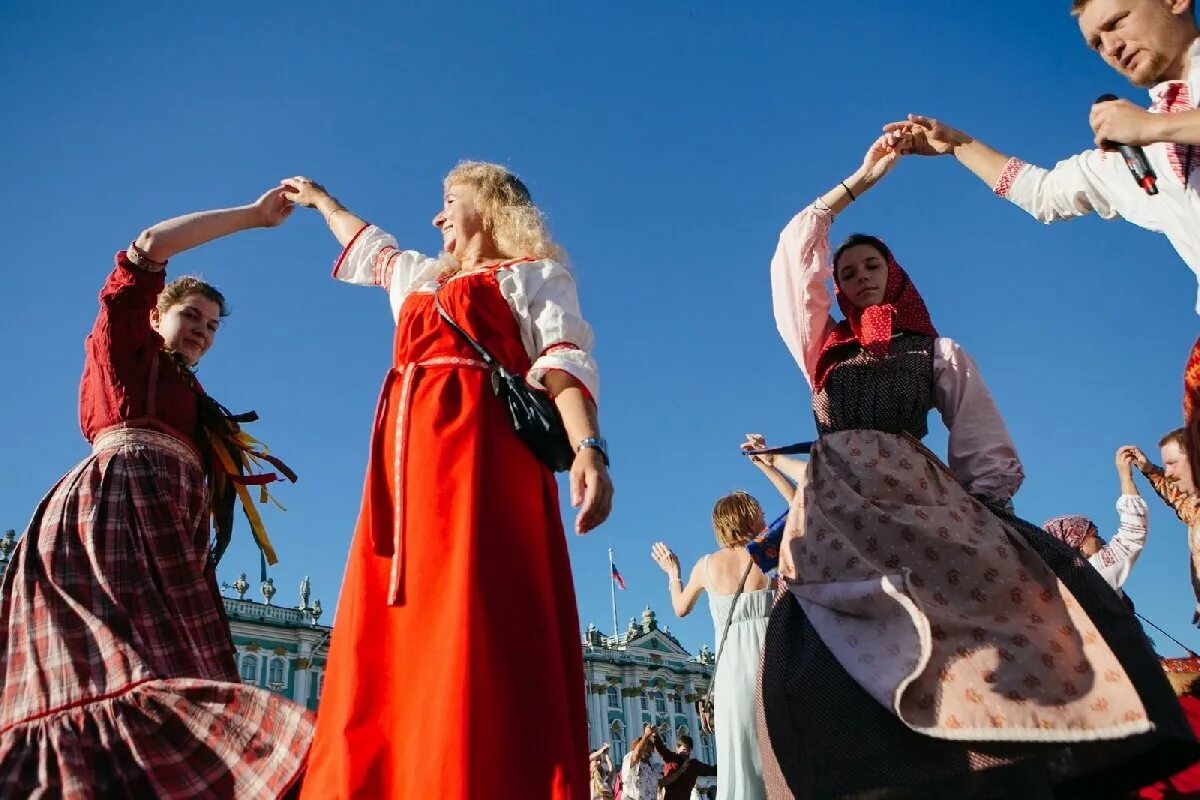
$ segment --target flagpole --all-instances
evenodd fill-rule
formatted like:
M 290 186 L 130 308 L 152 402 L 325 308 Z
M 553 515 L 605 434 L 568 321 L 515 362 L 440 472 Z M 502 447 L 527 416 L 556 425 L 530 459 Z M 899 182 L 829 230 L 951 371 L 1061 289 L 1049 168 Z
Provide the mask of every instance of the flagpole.
M 609 574 L 610 580 L 610 587 L 612 610 L 612 624 L 613 628 L 614 646 L 616 643 L 616 639 L 618 635 L 615 587 L 615 581 L 613 555 L 613 551 L 610 546 L 608 553 L 610 568 Z

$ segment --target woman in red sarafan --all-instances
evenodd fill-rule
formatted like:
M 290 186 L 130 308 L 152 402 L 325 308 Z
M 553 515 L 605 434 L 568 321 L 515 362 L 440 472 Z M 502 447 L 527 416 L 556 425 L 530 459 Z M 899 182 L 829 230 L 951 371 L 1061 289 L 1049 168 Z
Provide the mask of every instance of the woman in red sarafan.
M 117 257 L 100 295 L 100 311 L 88 340 L 80 396 L 80 427 L 94 450 L 42 500 L 8 568 L 0 597 L 0 796 L 92 798 L 274 798 L 295 789 L 312 735 L 311 714 L 282 697 L 241 683 L 215 577 L 215 563 L 228 540 L 236 480 L 266 481 L 244 474 L 248 459 L 235 421 L 200 388 L 191 370 L 211 346 L 225 308 L 223 296 L 209 285 L 189 276 L 165 285 L 165 260 L 178 253 L 243 229 L 280 225 L 293 208 L 278 186 L 247 206 L 182 216 L 151 227 Z M 253 508 L 247 510 L 260 543 L 274 560 Z M 216 545 L 210 548 L 208 517 L 216 520 Z
M 479 355 L 437 313 L 435 294 L 449 315 L 508 369 L 553 395 L 576 453 L 570 476 L 579 534 L 604 521 L 612 504 L 607 458 L 596 420 L 597 371 L 590 355 L 592 332 L 580 314 L 575 284 L 522 182 L 499 166 L 465 162 L 446 177 L 443 208 L 432 221 L 442 232 L 445 254 L 437 260 L 397 248 L 395 239 L 351 213 L 305 177 L 286 180 L 295 203 L 318 208 L 345 249 L 333 269 L 336 279 L 387 290 L 395 321 L 393 366 L 386 374 L 374 425 L 363 502 L 343 582 L 311 761 L 302 797 L 324 800 L 359 798 L 474 798 L 493 795 L 500 775 L 503 796 L 531 800 L 584 800 L 588 795 L 586 713 L 577 613 L 554 476 L 516 434 Z

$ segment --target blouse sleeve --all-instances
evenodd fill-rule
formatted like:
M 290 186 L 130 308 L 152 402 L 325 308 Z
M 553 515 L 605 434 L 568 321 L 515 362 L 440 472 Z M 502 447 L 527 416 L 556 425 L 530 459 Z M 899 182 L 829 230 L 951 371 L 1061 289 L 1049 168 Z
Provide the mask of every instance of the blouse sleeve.
M 777 327 L 786 345 L 811 385 L 822 346 L 833 324 L 830 318 L 831 297 L 825 282 L 832 276 L 828 235 L 833 216 L 829 208 L 818 200 L 796 215 L 782 231 L 771 264 L 772 301 Z
M 394 298 L 409 293 L 415 279 L 435 261 L 416 251 L 403 251 L 399 249 L 395 238 L 375 225 L 365 225 L 347 244 L 335 262 L 332 273 L 334 278 L 350 284 L 382 287 Z
M 935 344 L 934 370 L 935 374 L 935 403 L 949 432 L 948 453 L 948 466 L 972 494 L 990 501 L 1002 501 L 1010 499 L 1023 483 L 1024 473 L 1017 452 L 993 399 L 970 356 L 956 342 L 940 337 Z
M 1119 518 L 1119 524 L 1117 532 L 1109 543 L 1089 559 L 1092 564 L 1114 589 L 1120 589 L 1127 579 L 1133 566 L 1145 545 L 1148 531 L 1148 510 L 1145 501 L 1138 495 L 1122 495 L 1118 500 L 1116 506 Z
M 599 382 L 598 369 L 593 359 L 594 336 L 591 327 L 582 317 L 575 280 L 569 270 L 560 264 L 547 260 L 520 265 L 526 302 L 518 311 L 519 322 L 527 331 L 531 349 L 532 366 L 527 376 L 530 385 L 543 390 L 545 374 L 552 370 L 562 370 L 577 379 L 595 402 L 599 400 Z
M 100 310 L 88 339 L 88 346 L 95 358 L 108 362 L 136 352 L 152 343 L 155 352 L 162 346 L 150 324 L 150 313 L 165 285 L 165 272 L 140 269 L 130 261 L 126 251 L 122 250 L 115 255 L 113 271 L 109 275 L 99 295 Z
M 1009 200 L 1043 223 L 1049 223 L 1095 213 L 1108 221 L 1122 215 L 1141 227 L 1158 230 L 1153 221 L 1121 202 L 1122 193 L 1134 189 L 1141 191 L 1130 179 L 1126 168 L 1119 156 L 1093 149 L 1059 162 L 1050 170 L 1013 158 L 1006 165 L 993 189 L 996 194 Z

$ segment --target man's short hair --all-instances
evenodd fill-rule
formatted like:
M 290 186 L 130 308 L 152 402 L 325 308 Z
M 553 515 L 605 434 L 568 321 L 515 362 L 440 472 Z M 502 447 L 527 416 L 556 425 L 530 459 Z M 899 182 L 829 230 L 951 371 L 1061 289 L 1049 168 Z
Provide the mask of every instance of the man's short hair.
M 1090 2 L 1090 0 L 1072 0 L 1071 11 L 1071 16 L 1079 16 Z M 1191 9 L 1193 18 L 1195 20 L 1196 10 L 1194 1 Z
M 692 738 L 689 735 L 683 734 L 678 737 L 678 741 L 683 744 L 690 750 L 694 749 L 694 743 Z
M 1165 447 L 1169 444 L 1175 444 L 1182 450 L 1185 445 L 1185 428 L 1177 428 L 1164 435 L 1158 444 L 1159 448 Z

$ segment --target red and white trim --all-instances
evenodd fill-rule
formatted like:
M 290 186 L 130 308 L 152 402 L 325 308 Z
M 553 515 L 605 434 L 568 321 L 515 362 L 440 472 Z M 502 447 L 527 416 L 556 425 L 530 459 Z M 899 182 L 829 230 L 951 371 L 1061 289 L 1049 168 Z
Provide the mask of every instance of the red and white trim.
M 332 277 L 337 278 L 339 270 L 349 253 L 360 237 L 370 226 L 366 224 L 358 230 L 345 246 L 335 262 L 331 273 Z
M 1162 113 L 1174 113 L 1194 110 L 1187 83 L 1183 81 L 1175 81 L 1166 85 L 1161 93 L 1157 95 L 1152 110 Z M 1185 186 L 1200 153 L 1196 153 L 1197 147 L 1173 143 L 1167 143 L 1167 155 L 1173 171 Z
M 386 289 L 390 288 L 393 269 L 395 260 L 400 254 L 400 250 L 392 246 L 386 246 L 375 256 L 373 268 L 373 281 L 375 285 Z
M 539 357 L 566 350 L 573 350 L 578 351 L 582 349 L 576 344 L 569 342 L 560 342 L 546 347 L 539 355 Z
M 1000 197 L 1007 197 L 1017 176 L 1020 171 L 1026 164 L 1023 160 L 1014 157 L 1009 159 L 993 187 L 993 192 Z

